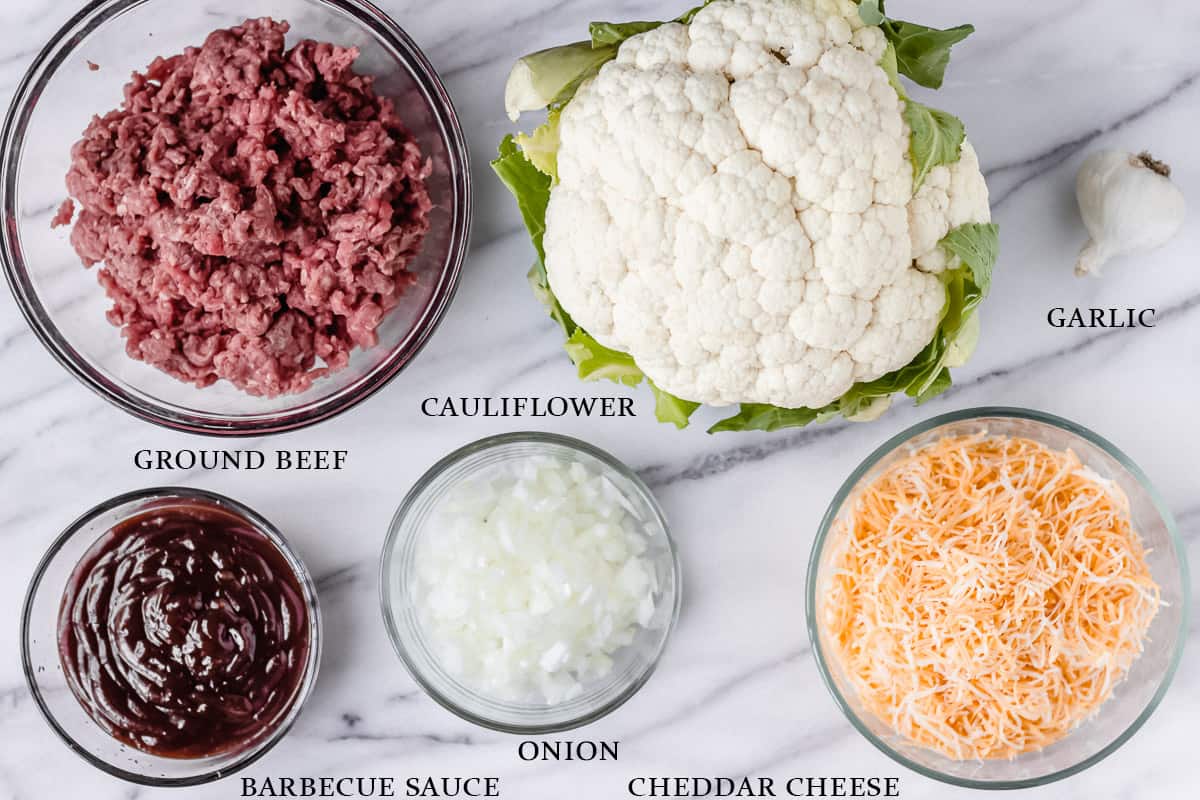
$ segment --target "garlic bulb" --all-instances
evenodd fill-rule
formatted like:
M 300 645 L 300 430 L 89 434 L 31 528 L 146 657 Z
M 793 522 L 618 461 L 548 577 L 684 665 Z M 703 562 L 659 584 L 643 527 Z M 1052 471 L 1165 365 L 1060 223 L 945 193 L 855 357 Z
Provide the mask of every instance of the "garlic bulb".
M 1075 271 L 1077 275 L 1098 275 L 1102 267 L 1109 259 L 1131 253 L 1153 249 L 1164 244 L 1176 235 L 1182 226 L 1186 205 L 1182 192 L 1170 179 L 1170 167 L 1145 152 L 1136 155 L 1126 152 L 1107 150 L 1094 153 L 1083 162 L 1077 176 L 1076 193 L 1081 215 L 1091 237 L 1080 253 Z

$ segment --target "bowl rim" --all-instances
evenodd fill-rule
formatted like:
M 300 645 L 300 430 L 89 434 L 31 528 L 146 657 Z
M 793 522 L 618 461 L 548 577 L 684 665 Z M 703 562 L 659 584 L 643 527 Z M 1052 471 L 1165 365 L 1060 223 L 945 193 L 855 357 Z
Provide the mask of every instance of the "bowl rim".
M 139 419 L 170 429 L 193 434 L 231 438 L 270 435 L 315 425 L 350 410 L 381 390 L 418 356 L 441 323 L 456 294 L 470 245 L 473 211 L 471 164 L 468 144 L 454 103 L 433 65 L 407 32 L 370 0 L 309 0 L 347 15 L 371 31 L 406 61 L 423 94 L 430 99 L 433 113 L 452 168 L 449 179 L 459 200 L 451 211 L 449 257 L 441 269 L 430 301 L 422 310 L 407 348 L 393 350 L 372 370 L 342 389 L 297 408 L 258 413 L 241 417 L 224 417 L 159 401 L 139 391 L 127 391 L 108 375 L 86 362 L 64 338 L 43 305 L 18 256 L 20 249 L 14 214 L 6 213 L 16 203 L 17 183 L 26 130 L 39 87 L 56 72 L 74 48 L 76 40 L 137 7 L 156 0 L 92 0 L 59 28 L 41 49 L 17 85 L 0 131 L 0 207 L 7 218 L 0 226 L 0 259 L 14 300 L 33 333 L 52 357 L 80 382 L 104 400 Z
M 151 787 L 182 787 L 206 784 L 231 775 L 256 762 L 284 738 L 300 715 L 315 686 L 321 662 L 323 626 L 316 584 L 306 565 L 288 541 L 274 525 L 248 506 L 219 493 L 185 486 L 161 486 L 126 492 L 99 503 L 76 518 L 58 536 L 38 563 L 26 593 L 21 613 L 20 638 L 22 670 L 29 690 L 44 720 L 70 750 L 94 767 L 125 781 Z M 97 756 L 77 741 L 60 725 L 43 697 L 30 652 L 30 626 L 34 600 L 50 565 L 66 543 L 79 533 L 81 528 L 96 517 L 130 503 L 157 499 L 197 500 L 214 504 L 245 518 L 276 547 L 292 568 L 302 588 L 309 620 L 309 649 L 304 676 L 287 713 L 272 732 L 256 746 L 235 757 L 229 764 L 207 772 L 176 778 L 170 778 L 138 774 L 114 765 Z
M 580 439 L 560 434 L 532 431 L 518 431 L 488 436 L 461 446 L 439 460 L 422 475 L 404 497 L 392 519 L 384 542 L 379 565 L 379 595 L 384 624 L 393 647 L 404 668 L 423 691 L 442 707 L 464 720 L 487 729 L 516 735 L 539 735 L 563 732 L 585 726 L 610 714 L 636 695 L 655 673 L 671 639 L 681 613 L 683 592 L 683 576 L 678 548 L 661 505 L 649 487 L 637 472 L 608 452 Z M 549 445 L 560 447 L 594 458 L 626 479 L 643 498 L 654 515 L 654 521 L 662 532 L 669 553 L 674 588 L 669 621 L 658 642 L 655 653 L 641 672 L 605 703 L 559 722 L 516 724 L 498 721 L 464 708 L 443 695 L 432 681 L 421 672 L 408 652 L 408 645 L 396 624 L 388 587 L 393 563 L 406 543 L 414 539 L 419 531 L 414 529 L 402 540 L 401 533 L 406 517 L 436 479 L 468 457 L 519 444 Z
M 873 450 L 844 481 L 825 512 L 811 551 L 806 578 L 806 624 L 814 660 L 823 682 L 837 705 L 855 729 L 876 748 L 898 763 L 928 778 L 964 788 L 999 790 L 1031 788 L 1046 785 L 1082 772 L 1108 757 L 1128 741 L 1144 724 L 1158 707 L 1168 690 L 1179 666 L 1186 643 L 1190 614 L 1190 577 L 1185 546 L 1174 517 L 1168 506 L 1140 467 L 1111 442 L 1093 431 L 1070 420 L 1038 410 L 1015 407 L 983 406 L 944 413 L 907 427 Z M 821 643 L 816 615 L 817 574 L 821 552 L 840 510 L 860 480 L 884 458 L 917 436 L 953 423 L 990 418 L 1026 420 L 1051 426 L 1080 437 L 1103 450 L 1119 462 L 1144 488 L 1163 521 L 1177 553 L 1183 596 L 1181 621 L 1170 662 L 1155 693 L 1146 706 L 1126 729 L 1111 742 L 1087 758 L 1068 767 L 1034 778 L 992 781 L 948 775 L 920 764 L 898 752 L 873 734 L 863 723 L 840 692 L 827 665 Z

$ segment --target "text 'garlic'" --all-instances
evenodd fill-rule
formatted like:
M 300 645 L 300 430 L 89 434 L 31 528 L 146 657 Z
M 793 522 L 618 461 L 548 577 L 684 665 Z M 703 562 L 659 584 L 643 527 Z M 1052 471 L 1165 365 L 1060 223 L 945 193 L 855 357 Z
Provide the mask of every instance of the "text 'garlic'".
M 1186 211 L 1186 203 L 1182 192 L 1170 179 L 1170 167 L 1145 152 L 1136 155 L 1120 151 L 1107 150 L 1094 153 L 1083 162 L 1077 175 L 1076 194 L 1082 218 L 1091 238 L 1081 251 L 1076 267 L 1076 275 L 1098 275 L 1106 262 L 1114 257 L 1150 250 L 1163 245 L 1177 234 L 1182 225 Z
M 611 480 L 580 463 L 544 456 L 531 456 L 499 466 L 489 477 L 461 484 L 449 492 L 435 512 L 432 531 L 419 543 L 414 566 L 414 598 L 421 627 L 442 668 L 464 685 L 496 701 L 554 705 L 582 695 L 586 684 L 611 673 L 617 651 L 633 643 L 639 629 L 652 626 L 659 586 L 647 539 L 620 489 Z

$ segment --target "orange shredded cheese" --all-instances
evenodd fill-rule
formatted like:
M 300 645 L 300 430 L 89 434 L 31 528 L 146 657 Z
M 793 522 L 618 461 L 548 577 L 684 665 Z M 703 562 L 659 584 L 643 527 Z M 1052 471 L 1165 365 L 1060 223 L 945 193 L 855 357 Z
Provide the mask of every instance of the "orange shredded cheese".
M 1028 439 L 981 435 L 943 439 L 895 462 L 858 493 L 837 524 L 820 613 L 826 641 L 864 707 L 906 739 L 956 760 L 1007 758 L 1046 747 L 1065 735 L 1100 708 L 1137 656 L 1160 602 L 1139 535 L 1132 529 L 1127 499 L 1117 486 L 1087 469 L 1073 452 L 1058 452 Z

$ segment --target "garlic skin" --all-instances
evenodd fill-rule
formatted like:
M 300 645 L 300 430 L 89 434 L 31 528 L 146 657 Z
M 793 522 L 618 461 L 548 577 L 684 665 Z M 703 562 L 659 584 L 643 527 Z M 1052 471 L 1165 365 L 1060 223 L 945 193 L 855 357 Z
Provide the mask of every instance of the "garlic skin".
M 1092 154 L 1082 164 L 1077 175 L 1076 194 L 1081 215 L 1091 237 L 1080 253 L 1075 270 L 1077 275 L 1099 275 L 1104 264 L 1112 258 L 1153 249 L 1163 245 L 1176 235 L 1182 226 L 1186 212 L 1186 202 L 1182 192 L 1170 179 L 1170 167 L 1145 152 L 1138 154 L 1105 149 Z

